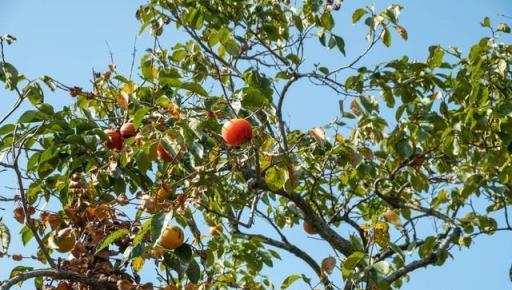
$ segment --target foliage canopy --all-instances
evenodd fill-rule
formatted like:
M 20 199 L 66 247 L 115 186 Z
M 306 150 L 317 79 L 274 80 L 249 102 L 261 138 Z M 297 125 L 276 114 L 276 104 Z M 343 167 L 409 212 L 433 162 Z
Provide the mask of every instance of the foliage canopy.
M 345 60 L 345 41 L 335 28 L 335 16 L 342 3 L 315 0 L 295 1 L 151 0 L 136 12 L 142 32 L 148 30 L 154 37 L 154 46 L 140 58 L 138 77 L 122 76 L 113 64 L 104 72 L 94 74 L 90 90 L 64 84 L 48 76 L 33 80 L 19 73 L 4 53 L 4 46 L 15 42 L 14 36 L 1 37 L 0 81 L 19 98 L 0 123 L 1 166 L 15 174 L 16 194 L 1 201 L 16 201 L 15 218 L 23 225 L 20 232 L 25 244 L 33 240 L 38 244 L 37 260 L 47 268 L 16 267 L 0 290 L 33 277 L 38 288 L 64 279 L 76 289 L 149 289 L 177 285 L 194 289 L 260 289 L 293 287 L 294 283 L 329 289 L 399 289 L 412 270 L 431 265 L 441 266 L 456 248 L 469 247 L 475 237 L 512 230 L 506 209 L 512 202 L 512 88 L 511 73 L 512 45 L 499 42 L 498 35 L 511 32 L 507 24 L 492 26 L 488 17 L 481 23 L 491 31 L 464 55 L 458 50 L 432 46 L 425 61 L 413 61 L 406 57 L 368 68 L 358 63 L 377 45 L 391 46 L 392 38 L 407 38 L 407 30 L 399 24 L 400 5 L 393 5 L 380 12 L 368 6 L 353 11 L 352 22 L 368 26 L 368 48 L 353 60 Z M 306 131 L 290 129 L 283 119 L 283 107 L 291 86 L 298 84 L 328 88 L 340 98 L 340 114 L 332 123 Z M 316 277 L 292 272 L 285 281 L 272 281 L 263 274 L 285 250 L 309 266 Z M 254 127 L 251 142 L 235 147 L 227 145 L 221 134 L 223 123 L 236 118 L 247 119 Z M 319 238 L 319 244 L 333 250 L 331 255 L 321 260 L 287 238 L 290 229 L 303 229 Z M 319 44 L 335 51 L 346 65 L 337 67 L 330 63 L 316 63 L 313 55 L 305 55 L 306 46 Z M 185 243 L 173 251 L 161 248 L 161 234 L 170 224 L 185 228 Z M 169 48 L 162 47 L 159 38 L 171 25 L 188 37 Z M 44 101 L 44 94 L 59 90 L 69 92 L 71 104 L 59 108 Z M 9 252 L 10 230 L 0 220 L 0 238 L 3 259 L 24 259 Z M 126 123 L 131 121 L 138 134 L 114 140 L 113 134 Z M 138 271 L 154 262 L 158 273 L 152 281 L 141 281 Z M 61 260 L 57 250 L 68 252 L 58 244 L 65 238 L 75 243 L 69 258 Z M 14 121 L 12 116 L 27 100 L 32 105 Z M 253 229 L 256 223 L 267 230 L 263 232 Z

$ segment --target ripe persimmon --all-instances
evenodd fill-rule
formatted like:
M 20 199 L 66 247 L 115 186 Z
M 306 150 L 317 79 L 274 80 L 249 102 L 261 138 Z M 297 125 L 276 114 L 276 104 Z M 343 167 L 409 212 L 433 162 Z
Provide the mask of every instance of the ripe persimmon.
M 134 125 L 132 122 L 128 122 L 124 124 L 123 124 L 120 129 L 120 134 L 125 138 L 129 138 L 136 135 L 136 130 Z
M 159 240 L 159 245 L 166 249 L 171 250 L 175 249 L 179 247 L 183 244 L 184 240 L 184 235 L 183 231 L 179 226 L 173 225 L 172 226 L 168 226 L 162 233 Z
M 303 223 L 303 228 L 305 232 L 311 235 L 314 235 L 318 233 L 316 229 L 311 225 L 306 222 Z
M 250 141 L 252 138 L 252 126 L 248 120 L 242 119 L 233 119 L 224 124 L 222 131 L 222 135 L 226 143 L 232 146 L 239 146 L 245 143 Z
M 108 140 L 103 142 L 103 143 L 106 147 L 110 149 L 121 150 L 123 145 L 123 138 L 121 134 L 117 131 L 112 129 L 107 129 L 103 131 L 109 138 Z

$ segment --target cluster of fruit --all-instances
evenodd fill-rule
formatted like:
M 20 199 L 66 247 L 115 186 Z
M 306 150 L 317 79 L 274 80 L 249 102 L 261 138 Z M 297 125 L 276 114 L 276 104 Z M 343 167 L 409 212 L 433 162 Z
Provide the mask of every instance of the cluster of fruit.
M 246 119 L 233 119 L 224 124 L 222 131 L 222 136 L 226 143 L 231 146 L 240 146 L 245 143 L 250 142 L 252 138 L 252 126 Z M 177 226 L 174 225 L 166 227 L 160 236 L 159 245 L 168 250 L 172 250 L 181 246 L 184 241 L 184 234 L 182 229 Z M 215 226 L 210 226 L 210 234 L 213 236 L 220 234 L 222 229 Z M 162 153 L 158 153 L 159 155 L 168 156 L 167 151 Z M 160 158 L 165 161 L 167 159 Z
M 225 123 L 222 129 L 222 134 L 223 138 L 228 145 L 236 147 L 251 141 L 252 137 L 252 125 L 245 119 L 232 119 Z M 127 122 L 121 126 L 119 130 L 111 129 L 105 129 L 104 132 L 107 135 L 108 139 L 103 142 L 104 146 L 110 149 L 119 150 L 123 149 L 124 139 L 135 137 L 135 144 L 139 143 L 143 136 L 139 133 L 132 122 Z M 171 162 L 173 159 L 170 154 L 166 151 L 165 146 L 160 142 L 157 147 L 158 158 L 166 162 Z
M 57 214 L 46 214 L 44 224 L 51 225 L 53 230 L 48 239 L 48 247 L 61 253 L 70 252 L 78 258 L 67 261 L 63 268 L 80 273 L 90 268 L 91 257 L 99 261 L 99 253 L 92 256 L 86 252 L 94 251 L 94 247 L 85 249 L 83 239 L 78 236 L 83 231 L 78 228 L 82 228 L 88 240 L 88 244 L 96 244 L 100 242 L 105 233 L 101 235 L 96 235 L 93 228 L 88 230 L 87 225 L 78 225 L 77 229 L 70 227 L 61 228 L 63 220 L 59 218 L 55 223 L 50 217 Z M 253 136 L 252 127 L 249 121 L 242 119 L 231 119 L 223 125 L 221 134 L 226 144 L 232 147 L 238 147 L 251 141 Z M 123 150 L 125 141 L 130 138 L 135 138 L 135 144 L 141 144 L 143 136 L 132 122 L 127 122 L 118 129 L 107 129 L 103 132 L 109 137 L 102 143 L 106 148 L 118 151 Z M 162 251 L 175 250 L 184 244 L 185 236 L 183 229 L 176 225 L 169 225 L 163 229 L 156 243 L 155 250 Z M 100 212 L 99 207 L 94 212 L 94 216 L 86 216 L 90 211 L 67 213 L 73 224 L 84 219 L 99 221 L 104 225 L 113 225 L 115 218 L 107 214 L 101 214 L 105 219 L 99 217 Z M 130 281 L 120 276 L 112 281 L 111 277 L 117 277 L 111 268 L 96 272 L 101 276 L 108 275 L 112 283 L 117 283 L 118 289 L 133 289 Z M 163 141 L 156 145 L 158 159 L 164 162 L 171 162 L 176 158 L 167 151 Z M 170 191 L 163 186 L 153 199 L 154 209 L 168 197 Z M 75 191 L 82 189 L 83 185 L 80 174 L 73 174 L 70 188 Z M 15 212 L 17 220 L 24 224 L 25 218 L 23 209 L 19 207 Z M 210 226 L 210 234 L 214 236 L 222 234 L 222 226 Z M 73 283 L 63 282 L 58 285 L 56 289 L 72 289 Z M 155 213 L 155 210 L 147 210 L 149 202 L 143 195 L 144 208 L 150 213 Z M 173 285 L 168 285 L 165 289 L 178 289 Z M 107 254 L 106 261 L 108 261 L 108 249 L 100 252 Z M 29 214 L 34 214 L 34 209 L 30 208 Z M 107 232 L 113 232 L 116 228 L 112 228 Z

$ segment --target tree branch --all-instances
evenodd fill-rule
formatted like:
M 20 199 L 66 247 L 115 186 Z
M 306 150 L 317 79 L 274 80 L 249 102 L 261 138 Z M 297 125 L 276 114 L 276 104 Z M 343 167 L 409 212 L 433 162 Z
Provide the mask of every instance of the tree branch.
M 79 282 L 93 287 L 93 289 L 100 289 L 117 290 L 117 287 L 113 284 L 106 282 L 101 282 L 91 277 L 84 276 L 80 274 L 73 272 L 60 270 L 50 269 L 40 269 L 19 274 L 12 278 L 3 282 L 0 286 L 0 290 L 7 290 L 15 285 L 20 282 L 34 278 L 41 277 L 45 277 L 52 278 L 58 280 L 69 280 Z
M 293 254 L 297 257 L 301 259 L 309 265 L 317 275 L 326 288 L 324 289 L 332 289 L 333 285 L 329 280 L 323 273 L 321 268 L 315 260 L 305 252 L 294 245 L 290 243 L 278 241 L 260 234 L 251 234 L 239 232 L 237 233 L 248 238 L 254 238 L 262 240 L 265 244 L 279 248 L 287 251 Z
M 325 222 L 315 212 L 312 208 L 299 194 L 295 193 L 288 193 L 283 191 L 275 192 L 275 193 L 284 197 L 290 200 L 296 204 L 299 209 L 301 209 L 304 214 L 304 218 L 306 222 L 316 229 L 321 237 L 327 241 L 333 248 L 339 251 L 344 255 L 348 257 L 354 252 L 353 248 L 350 242 L 341 236 L 337 233 Z
M 23 184 L 23 180 L 18 161 L 20 156 L 21 152 L 20 152 L 26 140 L 22 140 L 19 151 L 15 154 L 15 143 L 13 140 L 13 148 L 12 148 L 14 156 L 12 167 L 15 171 L 17 183 L 18 185 L 22 203 L 22 207 L 24 212 L 26 224 L 31 231 L 49 265 L 53 268 L 58 268 L 54 261 L 51 257 L 38 232 L 30 215 L 28 202 L 25 190 Z M 16 135 L 16 128 L 14 133 Z
M 446 236 L 439 246 L 437 250 L 434 251 L 430 254 L 422 259 L 417 260 L 412 262 L 408 264 L 402 268 L 392 273 L 387 277 L 385 279 L 386 282 L 390 284 L 406 274 L 415 270 L 419 268 L 427 266 L 433 263 L 436 259 L 442 252 L 447 250 L 451 242 L 456 236 L 460 235 L 461 231 L 460 228 L 454 228 L 452 233 Z

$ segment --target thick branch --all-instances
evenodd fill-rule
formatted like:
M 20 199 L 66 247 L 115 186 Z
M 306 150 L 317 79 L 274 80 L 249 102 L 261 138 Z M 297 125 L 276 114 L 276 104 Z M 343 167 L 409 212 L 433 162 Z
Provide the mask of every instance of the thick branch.
M 304 214 L 304 218 L 306 222 L 317 230 L 320 236 L 328 242 L 332 247 L 340 252 L 347 257 L 351 255 L 354 251 L 352 246 L 350 242 L 341 236 L 337 233 L 325 222 L 319 217 L 311 207 L 299 194 L 295 193 L 287 193 L 283 191 L 276 192 L 276 194 L 280 195 L 290 200 L 296 204 L 299 209 L 301 209 Z
M 19 274 L 12 278 L 0 284 L 0 290 L 7 290 L 15 285 L 20 282 L 34 278 L 41 277 L 45 277 L 52 278 L 58 280 L 69 280 L 79 282 L 91 286 L 95 289 L 108 289 L 115 290 L 118 288 L 116 286 L 110 283 L 106 282 L 101 282 L 93 278 L 84 276 L 74 272 L 51 269 L 41 269 L 27 272 Z

